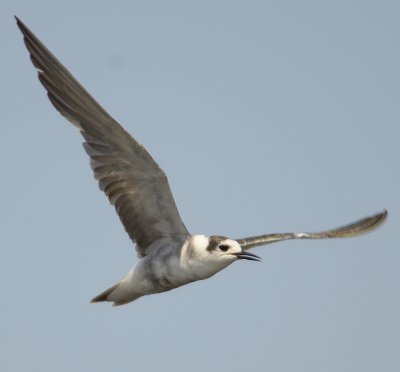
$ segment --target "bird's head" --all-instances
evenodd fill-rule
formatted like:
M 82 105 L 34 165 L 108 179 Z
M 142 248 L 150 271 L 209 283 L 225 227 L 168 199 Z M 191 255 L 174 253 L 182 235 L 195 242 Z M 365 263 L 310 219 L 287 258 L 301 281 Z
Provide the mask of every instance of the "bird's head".
M 194 235 L 191 239 L 190 245 L 188 246 L 187 257 L 190 262 L 190 267 L 198 269 L 207 277 L 212 275 L 238 260 L 246 259 L 247 260 L 260 261 L 261 258 L 242 249 L 238 242 L 235 240 L 220 236 L 214 236 Z

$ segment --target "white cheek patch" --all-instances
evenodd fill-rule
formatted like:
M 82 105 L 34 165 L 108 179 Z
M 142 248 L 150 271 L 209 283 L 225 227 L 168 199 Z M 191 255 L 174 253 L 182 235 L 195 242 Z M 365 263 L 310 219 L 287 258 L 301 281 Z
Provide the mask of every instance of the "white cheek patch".
M 234 253 L 238 253 L 242 251 L 242 249 L 238 242 L 234 240 L 228 239 L 221 244 L 225 244 L 229 245 L 230 249 L 226 252 L 231 254 Z

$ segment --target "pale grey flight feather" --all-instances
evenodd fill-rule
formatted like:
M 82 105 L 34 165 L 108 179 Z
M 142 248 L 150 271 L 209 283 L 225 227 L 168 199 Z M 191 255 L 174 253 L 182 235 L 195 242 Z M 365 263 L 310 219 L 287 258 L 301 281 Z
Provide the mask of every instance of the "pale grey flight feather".
M 280 241 L 294 239 L 316 239 L 339 238 L 359 236 L 375 229 L 383 223 L 387 217 L 387 211 L 385 210 L 382 212 L 362 219 L 335 229 L 321 232 L 310 233 L 304 232 L 278 233 L 262 235 L 239 239 L 236 239 L 243 249 L 247 250 L 258 246 Z
M 84 147 L 91 159 L 91 166 L 99 183 L 100 189 L 104 191 L 115 208 L 129 236 L 136 244 L 138 254 L 141 258 L 147 254 L 146 249 L 152 243 L 161 238 L 170 238 L 175 241 L 184 241 L 189 234 L 180 217 L 177 209 L 165 174 L 142 145 L 133 138 L 109 115 L 29 29 L 17 18 L 17 23 L 24 36 L 24 40 L 34 66 L 39 69 L 39 79 L 47 91 L 50 100 L 59 112 L 80 129 L 81 133 L 85 140 Z

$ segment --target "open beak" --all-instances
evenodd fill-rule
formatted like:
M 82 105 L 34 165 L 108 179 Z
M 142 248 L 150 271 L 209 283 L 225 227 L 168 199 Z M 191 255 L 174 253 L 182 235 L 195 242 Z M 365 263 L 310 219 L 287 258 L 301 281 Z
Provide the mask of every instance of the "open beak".
M 243 259 L 257 261 L 261 261 L 261 258 L 258 256 L 249 252 L 242 250 L 242 251 L 238 253 L 234 253 L 235 257 L 236 255 L 238 259 Z

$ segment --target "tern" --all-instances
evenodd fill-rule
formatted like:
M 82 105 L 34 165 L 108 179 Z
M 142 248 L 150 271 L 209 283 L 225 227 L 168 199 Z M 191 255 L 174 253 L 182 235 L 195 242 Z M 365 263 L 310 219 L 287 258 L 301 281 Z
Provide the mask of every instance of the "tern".
M 234 262 L 240 260 L 261 261 L 260 257 L 247 251 L 252 248 L 275 242 L 292 239 L 319 239 L 353 237 L 369 232 L 382 224 L 387 216 L 387 210 L 335 229 L 313 233 L 302 232 L 276 233 L 237 239 L 220 236 L 194 235 L 190 234 L 181 219 L 173 198 L 166 175 L 143 146 L 136 141 L 119 123 L 114 120 L 42 43 L 19 19 L 15 17 L 34 66 L 38 69 L 38 77 L 44 87 L 51 102 L 62 115 L 79 129 L 84 139 L 83 146 L 90 158 L 90 164 L 100 188 L 104 192 L 115 209 L 129 237 L 136 245 L 136 250 L 139 260 L 122 280 L 92 299 L 92 302 L 111 301 L 114 306 L 126 304 L 146 295 L 165 292 L 189 283 L 211 277 Z

